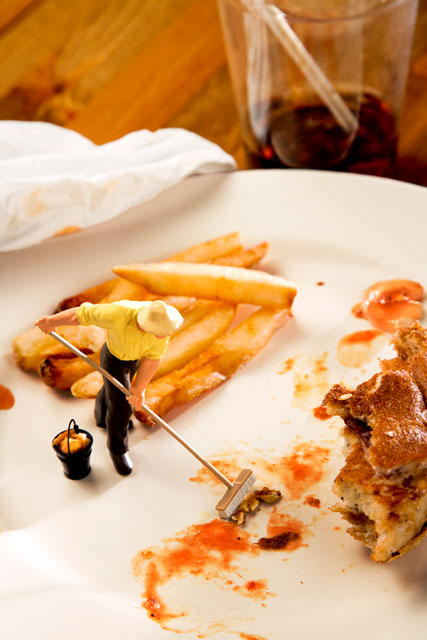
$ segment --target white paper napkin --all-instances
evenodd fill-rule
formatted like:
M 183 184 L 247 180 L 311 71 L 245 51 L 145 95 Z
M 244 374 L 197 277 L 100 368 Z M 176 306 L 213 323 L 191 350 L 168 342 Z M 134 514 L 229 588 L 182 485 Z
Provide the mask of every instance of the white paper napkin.
M 163 129 L 153 132 L 146 130 L 136 131 L 110 143 L 98 146 L 76 132 L 48 123 L 38 122 L 0 121 L 0 251 L 19 249 L 35 244 L 68 228 L 81 228 L 108 220 L 129 208 L 153 197 L 163 190 L 194 174 L 236 169 L 234 159 L 213 143 L 191 132 L 181 129 Z

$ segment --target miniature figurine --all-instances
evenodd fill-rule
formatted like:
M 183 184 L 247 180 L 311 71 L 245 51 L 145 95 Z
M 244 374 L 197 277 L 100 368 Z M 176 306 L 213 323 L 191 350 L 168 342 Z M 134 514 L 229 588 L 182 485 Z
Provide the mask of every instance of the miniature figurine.
M 128 397 L 104 377 L 103 386 L 97 396 L 95 406 L 95 419 L 97 426 L 107 429 L 107 444 L 114 467 L 120 475 L 129 475 L 132 471 L 132 462 L 128 452 L 128 435 L 132 410 L 140 410 L 144 401 L 145 390 L 158 368 L 161 360 L 166 351 L 170 337 L 182 324 L 183 319 L 178 310 L 162 301 L 146 302 L 122 300 L 117 302 L 102 304 L 83 303 L 80 307 L 74 307 L 50 316 L 45 316 L 36 321 L 35 325 L 45 333 L 49 333 L 60 326 L 88 325 L 92 324 L 105 329 L 107 333 L 106 342 L 100 351 L 100 365 L 130 390 L 132 395 Z

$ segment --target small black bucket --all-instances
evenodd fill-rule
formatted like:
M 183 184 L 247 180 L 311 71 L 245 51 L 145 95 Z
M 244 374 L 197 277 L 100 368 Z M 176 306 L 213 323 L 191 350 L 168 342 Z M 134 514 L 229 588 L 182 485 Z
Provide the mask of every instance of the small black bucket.
M 67 430 L 61 432 L 55 436 L 52 441 L 52 445 L 58 458 L 62 463 L 64 474 L 67 478 L 75 480 L 81 479 L 87 476 L 91 472 L 90 457 L 92 449 L 93 439 L 92 435 L 87 431 L 79 428 L 74 419 L 71 419 Z M 70 449 L 70 430 L 72 425 L 75 434 L 85 434 L 89 441 L 87 445 L 73 453 Z M 67 434 L 62 440 L 66 438 L 67 442 L 66 452 L 64 453 L 59 447 L 58 439 L 62 434 Z

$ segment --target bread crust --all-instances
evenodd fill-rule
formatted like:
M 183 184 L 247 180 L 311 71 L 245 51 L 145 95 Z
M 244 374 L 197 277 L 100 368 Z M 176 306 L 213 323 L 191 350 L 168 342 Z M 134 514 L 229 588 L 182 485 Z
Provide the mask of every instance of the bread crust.
M 427 533 L 427 331 L 417 322 L 397 331 L 393 338 L 393 344 L 398 354 L 396 358 L 381 362 L 381 371 L 352 391 L 337 384 L 326 394 L 323 403 L 329 414 L 341 416 L 346 425 L 343 432 L 347 445 L 346 462 L 334 482 L 334 492 L 342 499 L 334 508 L 351 524 L 348 533 L 372 549 L 372 558 L 378 562 L 388 562 L 407 553 L 418 545 Z

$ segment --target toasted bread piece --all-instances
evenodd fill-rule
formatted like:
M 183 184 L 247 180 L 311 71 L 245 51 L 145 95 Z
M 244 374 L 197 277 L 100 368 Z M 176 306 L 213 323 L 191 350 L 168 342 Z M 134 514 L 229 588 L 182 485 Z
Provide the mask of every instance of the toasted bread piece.
M 420 542 L 425 535 L 427 521 L 427 331 L 417 322 L 397 331 L 393 338 L 393 344 L 399 354 L 397 358 L 381 362 L 381 371 L 353 390 L 335 384 L 322 401 L 329 414 L 341 416 L 345 424 L 343 434 L 347 448 L 346 463 L 334 482 L 334 491 L 341 500 L 334 508 L 351 524 L 348 533 L 372 549 L 372 559 L 377 562 L 386 562 L 406 554 Z

